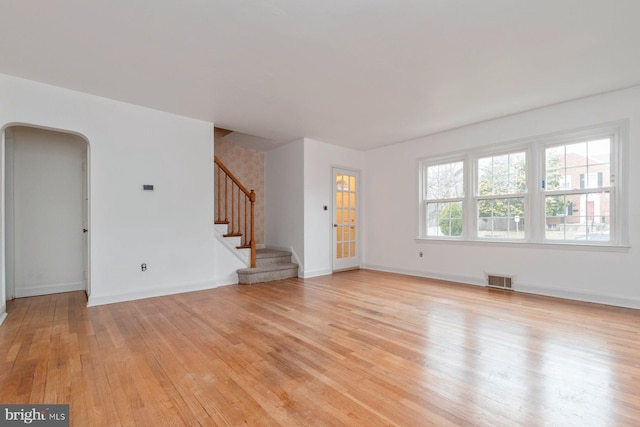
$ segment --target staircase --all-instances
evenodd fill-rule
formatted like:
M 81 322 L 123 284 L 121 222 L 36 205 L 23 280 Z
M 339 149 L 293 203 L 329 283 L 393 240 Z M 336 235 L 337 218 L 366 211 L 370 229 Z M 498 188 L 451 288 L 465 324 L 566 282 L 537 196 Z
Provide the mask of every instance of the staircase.
M 217 157 L 214 157 L 215 173 L 214 198 L 216 199 L 215 236 L 227 249 L 242 261 L 249 268 L 237 269 L 239 284 L 251 284 L 279 280 L 298 276 L 298 265 L 291 262 L 291 252 L 268 249 L 257 249 L 254 237 L 254 204 L 257 196 L 253 190 L 248 191 Z
M 239 284 L 252 284 L 280 280 L 290 278 L 298 277 L 298 265 L 291 262 L 291 252 L 269 249 L 258 249 L 256 252 L 256 267 L 237 270 L 239 280 Z

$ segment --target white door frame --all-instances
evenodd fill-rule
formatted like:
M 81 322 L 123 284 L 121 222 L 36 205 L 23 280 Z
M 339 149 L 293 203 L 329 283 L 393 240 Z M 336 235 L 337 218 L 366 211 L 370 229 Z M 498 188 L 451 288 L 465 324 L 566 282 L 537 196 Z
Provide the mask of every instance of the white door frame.
M 334 272 L 360 268 L 362 262 L 361 209 L 362 189 L 361 180 L 361 170 L 338 166 L 332 166 L 331 176 L 332 200 L 331 228 L 332 238 L 331 237 L 332 247 L 331 251 L 332 257 L 332 269 Z M 356 256 L 345 259 L 339 259 L 336 254 L 337 250 L 337 240 L 336 236 L 337 230 L 337 202 L 336 195 L 337 191 L 336 174 L 345 174 L 355 176 L 356 185 L 355 192 L 355 226 L 354 224 Z
M 13 249 L 8 246 L 14 242 L 7 239 L 7 224 L 6 212 L 7 198 L 14 196 L 5 192 L 7 167 L 7 151 L 5 135 L 5 131 L 9 128 L 16 126 L 28 127 L 78 136 L 86 142 L 86 152 L 84 159 L 86 166 L 83 170 L 83 190 L 87 190 L 83 202 L 85 207 L 83 221 L 87 225 L 87 229 L 91 231 L 90 204 L 91 206 L 90 163 L 90 143 L 87 137 L 78 132 L 55 128 L 40 126 L 28 123 L 8 123 L 0 127 L 0 194 L 3 194 L 0 198 L 0 243 L 2 247 L 0 263 L 2 274 L 0 274 L 0 307 L 5 307 L 5 302 L 9 296 L 15 298 L 15 282 L 9 283 L 7 279 L 7 267 L 6 262 L 7 260 L 8 248 L 13 255 Z M 89 231 L 85 238 L 85 250 L 84 269 L 86 273 L 85 281 L 86 285 L 85 291 L 88 299 L 91 293 L 91 273 L 90 269 L 91 263 L 91 234 Z M 6 313 L 0 313 L 0 319 Z M 13 166 L 9 169 L 13 171 Z

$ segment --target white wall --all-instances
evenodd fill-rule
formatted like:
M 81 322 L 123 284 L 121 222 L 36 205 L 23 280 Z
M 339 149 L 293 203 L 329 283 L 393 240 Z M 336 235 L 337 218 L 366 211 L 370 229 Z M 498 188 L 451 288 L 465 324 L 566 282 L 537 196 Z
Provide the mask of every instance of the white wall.
M 366 265 L 371 268 L 387 270 L 477 284 L 485 284 L 485 273 L 515 275 L 515 289 L 523 291 L 640 308 L 640 287 L 638 278 L 640 253 L 635 245 L 640 241 L 640 224 L 637 214 L 640 210 L 640 167 L 640 87 L 578 100 L 462 128 L 366 152 L 367 183 L 365 193 Z M 630 216 L 629 239 L 632 249 L 618 251 L 557 249 L 549 247 L 453 243 L 417 243 L 418 199 L 417 159 L 430 156 L 437 156 L 469 148 L 595 125 L 625 118 L 630 118 L 629 165 L 629 208 Z M 424 258 L 418 258 L 418 251 L 424 251 Z
M 86 142 L 76 135 L 24 127 L 11 127 L 13 143 L 6 142 L 7 168 L 12 167 L 12 174 L 8 171 L 5 177 L 12 185 L 7 187 L 6 209 L 7 256 L 12 255 L 13 263 L 8 258 L 6 266 L 7 274 L 8 298 L 29 296 L 86 289 L 84 274 L 83 195 L 83 165 L 86 153 Z M 15 293 L 11 292 L 13 286 Z
M 265 247 L 276 248 L 292 251 L 295 257 L 300 264 L 300 270 L 304 271 L 304 156 L 304 140 L 300 139 L 267 152 L 265 156 Z
M 16 123 L 70 131 L 83 135 L 89 141 L 90 235 L 90 305 L 212 287 L 222 284 L 215 279 L 230 277 L 230 268 L 216 258 L 213 224 L 213 124 L 0 74 L 0 129 Z M 142 184 L 155 184 L 155 192 L 142 192 Z M 140 263 L 147 263 L 147 272 L 141 272 Z
M 304 153 L 304 249 L 305 267 L 303 277 L 310 277 L 332 273 L 333 258 L 332 249 L 334 231 L 333 224 L 333 186 L 332 171 L 333 167 L 362 171 L 364 164 L 364 152 L 345 148 L 305 138 Z M 361 173 L 360 189 L 366 188 L 364 173 Z M 328 207 L 327 211 L 322 210 L 325 205 Z M 362 207 L 364 206 L 362 197 L 360 201 Z M 366 213 L 361 211 L 361 218 Z M 361 226 L 360 231 L 365 228 Z
M 300 276 L 305 278 L 332 273 L 332 201 L 333 193 L 332 170 L 334 166 L 357 170 L 361 170 L 364 165 L 364 152 L 357 151 L 332 145 L 310 139 L 304 138 L 267 152 L 265 159 L 265 198 L 266 206 L 265 213 L 266 247 L 292 250 L 300 265 Z M 326 204 L 327 212 L 323 209 Z

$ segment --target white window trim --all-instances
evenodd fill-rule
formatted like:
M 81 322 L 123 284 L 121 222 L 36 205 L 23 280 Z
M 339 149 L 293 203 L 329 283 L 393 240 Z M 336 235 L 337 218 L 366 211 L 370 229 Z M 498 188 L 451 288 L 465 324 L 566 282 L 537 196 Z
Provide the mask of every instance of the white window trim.
M 478 227 L 478 204 L 480 200 L 498 199 L 523 197 L 524 201 L 525 217 L 529 220 L 530 211 L 529 207 L 530 181 L 527 173 L 527 187 L 525 193 L 516 193 L 500 195 L 482 196 L 478 195 L 479 181 L 479 169 L 477 165 L 480 158 L 492 157 L 520 152 L 524 152 L 527 165 L 527 172 L 529 172 L 530 150 L 529 144 L 524 145 L 520 144 L 516 145 L 511 144 L 498 150 L 474 152 L 471 156 L 471 160 L 468 166 L 471 170 L 473 177 L 471 192 L 472 192 L 471 203 L 473 207 L 473 215 L 470 219 L 472 226 L 469 230 L 469 240 L 485 241 L 492 242 L 527 242 L 530 240 L 528 231 L 523 239 L 501 239 L 493 237 L 480 237 L 477 235 Z
M 419 222 L 418 227 L 418 236 L 425 236 L 424 239 L 451 240 L 465 240 L 465 217 L 463 213 L 463 231 L 461 236 L 430 236 L 426 237 L 426 203 L 435 201 L 444 203 L 449 202 L 461 201 L 464 214 L 468 191 L 467 184 L 467 172 L 466 168 L 467 164 L 467 160 L 466 156 L 456 155 L 451 156 L 440 157 L 433 159 L 423 159 L 418 161 L 419 184 L 418 211 Z M 463 187 L 463 198 L 436 199 L 426 199 L 426 195 L 424 171 L 427 167 L 456 162 L 462 162 L 464 178 Z
M 493 245 L 516 247 L 549 247 L 561 249 L 600 250 L 620 251 L 629 249 L 628 230 L 629 221 L 628 200 L 628 168 L 629 118 L 578 129 L 563 131 L 521 140 L 491 145 L 435 157 L 417 159 L 419 187 L 418 210 L 418 233 L 417 242 Z M 596 139 L 600 137 L 612 137 L 610 170 L 612 177 L 610 242 L 588 241 L 578 243 L 566 241 L 550 240 L 545 239 L 545 204 L 544 197 L 549 194 L 542 190 L 541 185 L 545 171 L 544 154 L 546 147 L 581 142 L 586 138 Z M 527 191 L 525 195 L 525 210 L 528 220 L 526 239 L 501 239 L 477 237 L 477 186 L 478 174 L 476 163 L 479 158 L 511 153 L 525 150 L 527 162 Z M 463 161 L 464 179 L 463 222 L 462 236 L 457 237 L 439 236 L 426 236 L 424 186 L 425 182 L 423 172 L 425 167 L 455 161 Z

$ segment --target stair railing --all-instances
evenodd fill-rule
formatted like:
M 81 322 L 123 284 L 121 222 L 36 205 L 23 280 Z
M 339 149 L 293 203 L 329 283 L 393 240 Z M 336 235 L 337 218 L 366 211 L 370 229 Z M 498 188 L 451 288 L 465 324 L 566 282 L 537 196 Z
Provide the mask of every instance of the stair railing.
M 224 237 L 229 237 L 236 236 L 241 237 L 241 244 L 238 248 L 250 248 L 250 268 L 256 268 L 256 245 L 254 233 L 254 207 L 256 196 L 254 190 L 247 190 L 239 181 L 215 155 L 214 157 L 214 172 L 215 182 L 214 189 L 216 202 L 215 224 L 228 224 L 228 230 Z

